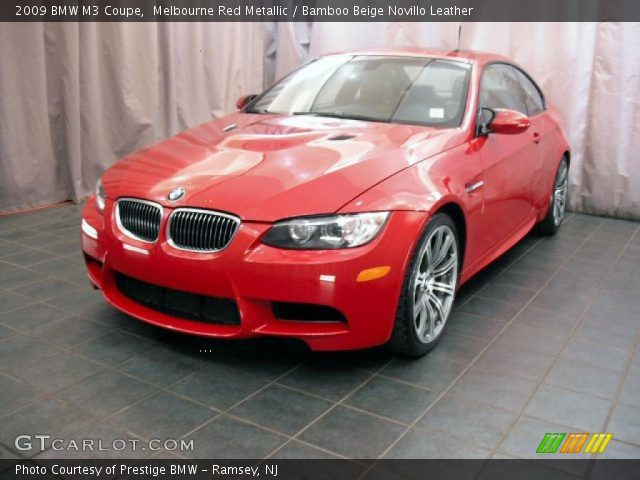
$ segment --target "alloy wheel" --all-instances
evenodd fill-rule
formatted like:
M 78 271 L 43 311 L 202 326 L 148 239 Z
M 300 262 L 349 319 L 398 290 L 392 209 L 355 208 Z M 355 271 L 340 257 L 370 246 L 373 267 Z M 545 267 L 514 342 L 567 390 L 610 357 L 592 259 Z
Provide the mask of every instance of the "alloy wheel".
M 568 187 L 568 169 L 566 161 L 562 161 L 559 168 L 553 194 L 553 218 L 555 225 L 559 225 L 562 221 L 565 212 Z
M 438 337 L 444 327 L 452 307 L 457 282 L 458 262 L 457 242 L 454 233 L 448 225 L 441 225 L 433 231 L 423 246 L 419 256 L 420 260 L 414 276 L 413 289 L 413 308 L 414 326 L 418 339 L 424 343 L 429 343 Z

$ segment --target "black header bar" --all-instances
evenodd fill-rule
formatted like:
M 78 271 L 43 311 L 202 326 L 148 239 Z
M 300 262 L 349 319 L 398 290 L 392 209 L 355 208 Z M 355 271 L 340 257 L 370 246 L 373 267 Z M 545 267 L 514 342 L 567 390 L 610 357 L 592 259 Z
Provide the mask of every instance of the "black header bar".
M 518 22 L 582 22 L 603 21 L 640 22 L 640 1 L 634 0 L 280 0 L 1 0 L 0 5 L 0 21 L 7 22 L 39 21 L 56 22 L 139 22 L 192 21 L 277 22 L 305 21 L 314 22 L 380 22 L 384 21 L 423 22 L 501 21 Z

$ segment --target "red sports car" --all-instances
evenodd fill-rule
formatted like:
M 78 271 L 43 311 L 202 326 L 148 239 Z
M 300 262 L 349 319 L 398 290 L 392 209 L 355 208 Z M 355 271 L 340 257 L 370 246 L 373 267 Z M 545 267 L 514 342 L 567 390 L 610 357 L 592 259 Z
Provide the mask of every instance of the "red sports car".
M 151 324 L 183 332 L 217 338 L 242 338 L 267 335 L 299 338 L 316 350 L 353 349 L 387 344 L 396 352 L 417 357 L 433 348 L 444 331 L 458 287 L 524 237 L 535 226 L 548 235 L 557 232 L 565 211 L 570 154 L 558 114 L 529 75 L 505 57 L 465 51 L 391 50 L 332 54 L 310 61 L 258 95 L 241 97 L 236 113 L 206 123 L 130 155 L 105 171 L 83 213 L 82 244 L 91 281 L 116 308 Z

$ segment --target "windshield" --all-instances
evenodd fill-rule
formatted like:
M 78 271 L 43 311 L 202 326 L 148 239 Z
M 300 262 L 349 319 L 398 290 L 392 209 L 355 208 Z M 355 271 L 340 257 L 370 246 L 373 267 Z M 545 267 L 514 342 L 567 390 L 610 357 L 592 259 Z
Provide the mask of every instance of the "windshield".
M 273 113 L 291 115 L 314 115 L 384 122 L 413 124 L 449 128 L 459 126 L 464 114 L 471 66 L 460 62 L 437 59 L 415 57 L 352 55 L 335 55 L 318 59 L 293 72 L 268 90 L 249 106 L 247 113 Z

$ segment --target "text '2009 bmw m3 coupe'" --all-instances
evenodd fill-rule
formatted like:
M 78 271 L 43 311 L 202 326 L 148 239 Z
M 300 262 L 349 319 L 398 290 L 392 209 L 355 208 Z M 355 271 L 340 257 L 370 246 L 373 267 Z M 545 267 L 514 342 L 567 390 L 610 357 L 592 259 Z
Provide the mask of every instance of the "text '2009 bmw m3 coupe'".
M 277 336 L 299 338 L 315 350 L 355 349 L 385 344 L 401 354 L 420 356 L 433 348 L 444 331 L 459 286 L 525 236 L 534 226 L 550 235 L 560 227 L 565 209 L 570 154 L 558 114 L 529 75 L 505 57 L 463 51 L 393 50 L 329 54 L 307 63 L 259 95 L 240 97 L 237 113 L 202 124 L 122 159 L 104 173 L 83 212 L 82 243 L 90 279 L 112 305 L 148 323 L 186 333 L 219 338 Z

